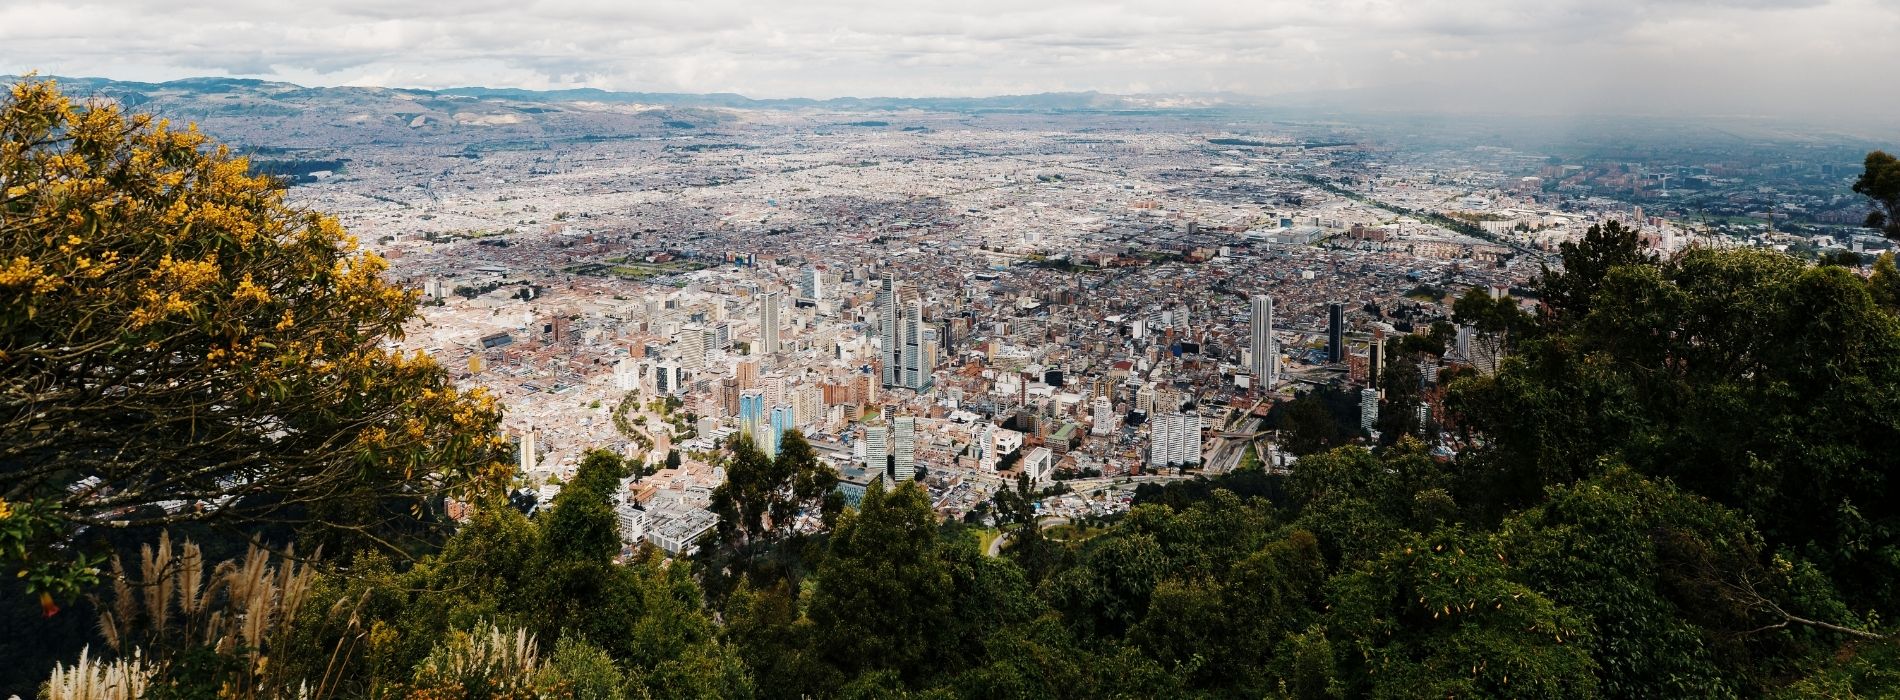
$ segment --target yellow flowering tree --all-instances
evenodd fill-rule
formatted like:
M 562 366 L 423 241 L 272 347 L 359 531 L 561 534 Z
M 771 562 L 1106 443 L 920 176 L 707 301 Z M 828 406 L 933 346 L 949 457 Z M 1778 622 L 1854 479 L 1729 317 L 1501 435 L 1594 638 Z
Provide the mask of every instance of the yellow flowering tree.
M 11 504 L 0 518 L 0 561 L 47 593 L 82 582 L 93 567 L 69 542 L 81 530 L 152 528 L 188 523 L 237 524 L 281 523 L 401 547 L 426 506 L 442 496 L 505 483 L 508 473 L 494 400 L 481 392 L 457 390 L 439 365 L 390 348 L 417 304 L 414 294 L 383 281 L 384 260 L 358 246 L 333 218 L 287 205 L 273 180 L 248 174 L 248 163 L 196 131 L 100 102 L 77 104 L 49 81 L 28 78 L 0 99 L 0 503 Z

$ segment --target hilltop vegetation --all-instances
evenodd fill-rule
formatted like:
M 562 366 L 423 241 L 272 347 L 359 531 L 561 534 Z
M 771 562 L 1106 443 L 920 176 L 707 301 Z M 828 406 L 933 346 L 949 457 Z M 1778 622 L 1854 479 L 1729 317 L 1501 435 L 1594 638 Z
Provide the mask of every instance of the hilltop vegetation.
M 1620 228 L 1592 229 L 1537 286 L 1548 306 L 1535 318 L 1461 299 L 1459 314 L 1507 333 L 1512 354 L 1494 376 L 1463 374 L 1448 388 L 1454 424 L 1473 448 L 1445 461 L 1407 434 L 1376 452 L 1316 443 L 1287 478 L 1250 470 L 1211 481 L 1145 489 L 1138 507 L 1088 538 L 1054 542 L 1038 528 L 1026 484 L 992 503 L 1009 543 L 1001 557 L 985 557 L 976 532 L 939 519 L 915 485 L 870 489 L 856 509 L 841 508 L 828 473 L 794 432 L 774 460 L 740 439 L 722 457 L 733 478 L 714 498 L 726 521 L 690 560 L 622 549 L 611 496 L 631 469 L 612 453 L 592 452 L 552 504 L 529 516 L 507 503 L 498 407 L 479 393 L 457 391 L 439 366 L 383 349 L 415 311 L 414 296 L 381 281 L 382 264 L 327 218 L 286 208 L 273 184 L 200 136 L 101 106 L 73 105 L 45 82 L 16 85 L 0 110 L 0 567 L 18 574 L 0 577 L 0 693 L 34 694 L 50 676 L 60 697 L 124 697 L 137 693 L 70 690 L 111 677 L 136 681 L 149 697 L 1001 698 L 1878 697 L 1900 693 L 1891 615 L 1900 603 L 1900 496 L 1890 464 L 1900 448 L 1900 283 L 1890 256 L 1868 277 L 1763 251 L 1693 250 L 1663 261 L 1646 257 Z M 1396 341 L 1398 368 L 1444 343 Z M 449 496 L 471 508 L 459 523 L 442 512 Z M 814 532 L 787 527 L 801 512 L 821 524 Z

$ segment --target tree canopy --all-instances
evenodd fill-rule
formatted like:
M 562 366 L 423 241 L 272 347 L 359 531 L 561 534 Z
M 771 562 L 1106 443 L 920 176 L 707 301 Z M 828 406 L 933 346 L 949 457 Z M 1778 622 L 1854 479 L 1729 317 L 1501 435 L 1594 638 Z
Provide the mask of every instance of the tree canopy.
M 412 550 L 429 528 L 421 513 L 445 494 L 473 497 L 476 487 L 503 485 L 509 473 L 498 432 L 499 408 L 482 390 L 458 390 L 435 362 L 388 348 L 415 311 L 416 295 L 384 280 L 385 261 L 363 250 L 332 218 L 288 205 L 271 179 L 247 174 L 246 162 L 196 132 L 102 102 L 75 104 L 48 81 L 27 80 L 0 101 L 0 437 L 0 501 L 9 510 L 0 562 L 21 569 L 36 591 L 69 598 L 97 562 L 94 545 L 104 533 L 196 524 L 281 529 L 348 545 Z

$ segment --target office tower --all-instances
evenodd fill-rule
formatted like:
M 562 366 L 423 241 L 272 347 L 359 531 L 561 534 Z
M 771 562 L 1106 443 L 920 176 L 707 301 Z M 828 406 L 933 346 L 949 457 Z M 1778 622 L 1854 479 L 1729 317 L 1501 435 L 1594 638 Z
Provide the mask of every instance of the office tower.
M 941 347 L 939 332 L 938 328 L 922 326 L 919 319 L 919 326 L 922 330 L 917 350 L 916 364 L 921 374 L 920 381 L 920 389 L 933 383 L 932 372 L 939 362 L 939 355 Z
M 1338 363 L 1343 361 L 1344 357 L 1343 330 L 1343 305 L 1339 303 L 1330 303 L 1329 308 L 1329 318 L 1327 354 L 1329 363 Z
M 688 325 L 681 328 L 677 341 L 680 351 L 680 360 L 682 368 L 693 371 L 698 371 L 703 367 L 707 353 L 707 329 L 699 325 Z
M 813 265 L 804 269 L 801 276 L 800 294 L 803 299 L 818 301 L 824 298 L 822 271 Z
M 656 393 L 665 394 L 683 394 L 685 390 L 685 377 L 683 369 L 676 363 L 662 362 L 655 365 L 654 385 Z
M 932 385 L 933 379 L 931 375 L 937 351 L 936 332 L 924 325 L 922 301 L 899 287 L 893 273 L 886 273 L 883 278 L 884 288 L 880 290 L 878 298 L 882 348 L 880 352 L 885 386 L 895 386 L 924 391 Z
M 769 457 L 777 457 L 784 432 L 795 428 L 795 419 L 794 408 L 782 405 L 772 408 L 764 439 L 760 446 L 762 451 Z
M 724 350 L 729 350 L 732 346 L 732 342 L 731 323 L 722 321 L 713 326 L 713 335 L 714 339 L 712 347 Z
M 536 434 L 532 422 L 528 422 L 520 437 L 519 444 L 520 451 L 519 460 L 520 471 L 524 474 L 528 473 L 536 467 L 538 463 Z
M 980 469 L 986 472 L 995 472 L 997 457 L 996 433 L 997 427 L 993 424 L 986 421 L 981 423 L 975 428 L 973 436 L 973 446 Z
M 1202 418 L 1196 413 L 1166 413 L 1154 417 L 1150 435 L 1150 465 L 1154 467 L 1165 467 L 1198 464 L 1202 458 L 1201 445 Z
M 1384 345 L 1385 339 L 1382 329 L 1375 329 L 1371 347 L 1369 351 L 1368 372 L 1368 386 L 1375 389 L 1379 389 L 1384 367 Z
M 761 391 L 743 391 L 740 396 L 738 413 L 740 432 L 753 440 L 755 444 L 763 448 L 763 426 L 767 419 L 765 397 Z
M 886 272 L 881 277 L 881 284 L 875 300 L 881 344 L 880 353 L 880 363 L 882 367 L 882 385 L 887 386 L 899 386 L 901 376 L 901 347 L 898 342 L 897 319 L 897 283 L 894 273 Z
M 890 427 L 880 424 L 874 424 L 865 426 L 864 447 L 865 465 L 868 470 L 883 476 L 888 474 L 890 449 Z
M 1252 296 L 1251 301 L 1252 359 L 1252 370 L 1255 381 L 1263 392 L 1270 391 L 1278 382 L 1278 355 L 1271 330 L 1273 322 L 1273 302 L 1270 296 L 1262 294 Z
M 1362 429 L 1369 431 L 1373 430 L 1378 418 L 1378 405 L 1379 399 L 1377 390 L 1370 388 L 1365 388 L 1360 391 L 1361 423 Z
M 892 425 L 892 476 L 897 482 L 912 481 L 915 477 L 916 432 L 915 417 L 903 416 L 895 419 Z
M 1116 422 L 1111 400 L 1102 396 L 1097 396 L 1092 403 L 1093 423 L 1091 432 L 1098 436 L 1105 436 L 1114 432 Z
M 904 387 L 920 391 L 927 389 L 932 382 L 931 371 L 934 367 L 928 363 L 934 360 L 935 350 L 934 332 L 925 327 L 922 316 L 922 300 L 911 298 L 904 303 L 899 327 L 902 347 L 901 357 Z
M 761 296 L 761 353 L 767 355 L 774 355 L 781 351 L 780 337 L 779 310 L 780 293 L 776 292 L 768 292 Z

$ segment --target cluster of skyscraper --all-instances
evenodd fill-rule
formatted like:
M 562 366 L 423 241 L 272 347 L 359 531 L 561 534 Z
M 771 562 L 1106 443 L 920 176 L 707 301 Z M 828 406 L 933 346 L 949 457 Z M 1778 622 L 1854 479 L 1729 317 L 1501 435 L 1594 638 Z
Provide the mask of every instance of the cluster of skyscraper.
M 916 418 L 909 416 L 900 416 L 892 419 L 888 424 L 877 423 L 866 426 L 864 441 L 866 467 L 873 472 L 882 474 L 896 482 L 913 481 L 916 475 Z
M 880 329 L 882 380 L 884 386 L 908 388 L 917 391 L 927 391 L 933 384 L 932 371 L 935 365 L 938 346 L 936 330 L 926 325 L 923 319 L 923 303 L 913 290 L 900 286 L 894 273 L 883 273 L 881 286 L 876 300 Z

